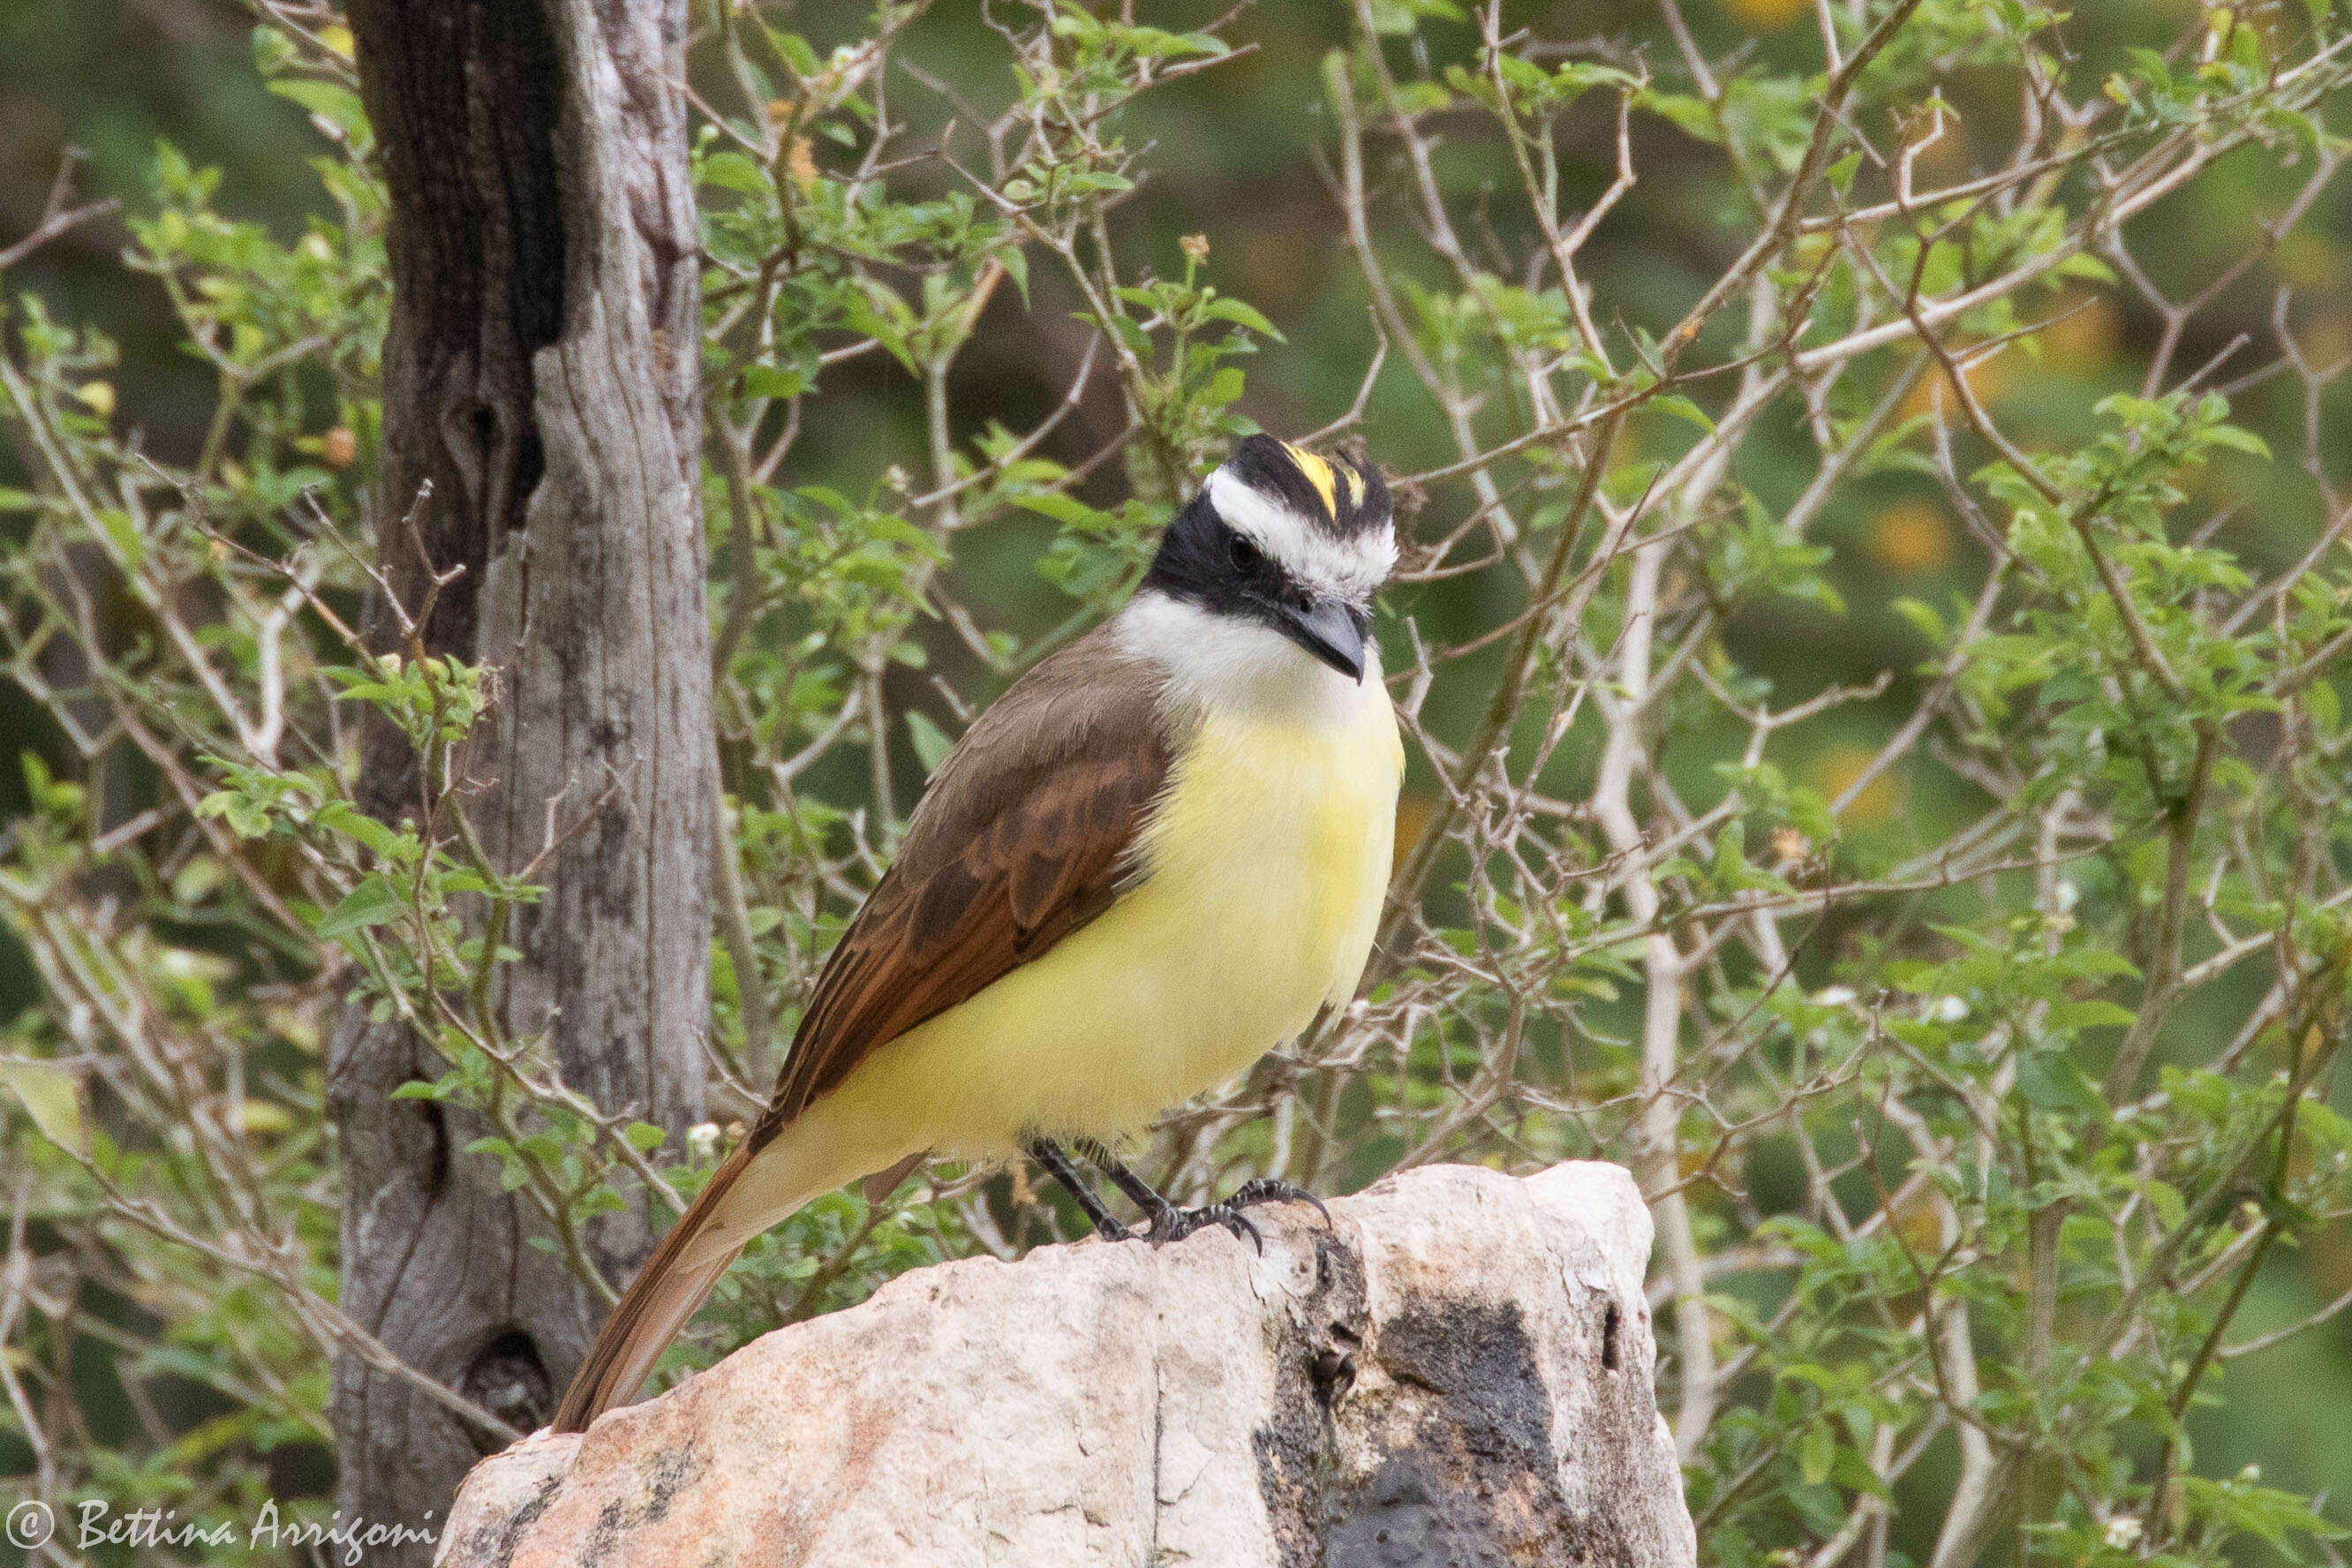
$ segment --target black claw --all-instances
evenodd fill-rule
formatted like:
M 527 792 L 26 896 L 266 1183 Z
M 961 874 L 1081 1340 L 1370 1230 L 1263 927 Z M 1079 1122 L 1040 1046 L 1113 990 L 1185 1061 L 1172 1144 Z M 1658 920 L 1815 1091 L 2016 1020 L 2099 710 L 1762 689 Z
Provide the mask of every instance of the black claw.
M 1257 1227 L 1229 1203 L 1218 1202 L 1191 1209 L 1179 1209 L 1168 1205 L 1153 1212 L 1152 1221 L 1143 1238 L 1157 1247 L 1179 1240 L 1213 1225 L 1224 1227 L 1237 1238 L 1249 1240 L 1261 1257 L 1263 1253 L 1263 1237 Z
M 1302 1203 L 1313 1205 L 1328 1229 L 1332 1224 L 1331 1215 L 1321 1199 L 1307 1190 L 1274 1178 L 1265 1177 L 1246 1182 L 1225 1202 L 1235 1210 L 1268 1203 Z
M 1140 1237 L 1157 1246 L 1180 1239 L 1214 1224 L 1250 1242 L 1262 1257 L 1264 1249 L 1262 1232 L 1239 1211 L 1263 1204 L 1295 1201 L 1313 1205 L 1329 1228 L 1331 1215 L 1318 1197 L 1304 1189 L 1275 1178 L 1258 1178 L 1246 1183 L 1229 1199 L 1189 1210 L 1177 1208 L 1123 1163 L 1110 1149 L 1091 1139 L 1078 1141 L 1075 1147 L 1150 1216 L 1150 1225 Z M 1104 1237 L 1124 1240 L 1137 1234 L 1115 1222 L 1076 1173 L 1058 1146 L 1047 1139 L 1033 1142 L 1030 1152 L 1074 1194 Z

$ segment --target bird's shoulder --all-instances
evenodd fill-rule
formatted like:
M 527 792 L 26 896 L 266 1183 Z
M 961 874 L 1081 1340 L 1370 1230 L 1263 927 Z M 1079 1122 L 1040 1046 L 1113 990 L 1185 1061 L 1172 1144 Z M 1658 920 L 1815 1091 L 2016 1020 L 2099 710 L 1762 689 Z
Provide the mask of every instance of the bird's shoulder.
M 913 815 L 895 866 L 899 880 L 921 879 L 954 860 L 1013 852 L 1033 853 L 1102 836 L 1112 824 L 1066 816 L 1066 806 L 1143 791 L 1146 801 L 1163 785 L 1180 721 L 1160 701 L 1166 678 L 1155 663 L 1123 647 L 1115 623 L 1107 623 L 1033 667 L 977 718 L 934 773 Z M 1014 823 L 1045 834 L 1042 839 L 1015 839 L 1005 831 Z

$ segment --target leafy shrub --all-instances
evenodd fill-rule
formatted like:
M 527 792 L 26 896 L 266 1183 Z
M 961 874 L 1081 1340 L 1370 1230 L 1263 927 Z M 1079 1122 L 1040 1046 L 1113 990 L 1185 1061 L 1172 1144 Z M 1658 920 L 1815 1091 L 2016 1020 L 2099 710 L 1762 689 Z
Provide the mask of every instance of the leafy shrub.
M 2296 1255 L 2342 1257 L 2349 1129 L 2331 1102 L 2352 955 L 2342 657 L 2352 641 L 2338 344 L 2293 285 L 2346 150 L 2327 127 L 2352 67 L 2329 5 L 2219 7 L 2159 37 L 2151 7 L 1965 0 L 1726 1 L 1761 47 L 1667 4 L 1597 39 L 1432 0 L 1359 0 L 1318 61 L 1288 11 L 1178 33 L 1052 1 L 989 26 L 898 11 L 833 49 L 725 0 L 697 36 L 712 591 L 730 838 L 712 944 L 715 1124 L 674 1151 L 627 1107 L 593 1105 L 488 1021 L 503 911 L 533 896 L 532 867 L 492 866 L 467 828 L 463 747 L 497 671 L 358 652 L 373 498 L 384 214 L 343 30 L 316 7 L 267 0 L 258 65 L 315 121 L 323 205 L 291 242 L 223 215 L 221 176 L 162 150 L 124 262 L 164 294 L 219 396 L 200 447 L 152 452 L 117 414 L 113 345 L 25 293 L 7 303 L 0 414 L 25 474 L 1 495 L 0 648 L 51 728 L 23 753 L 30 805 L 6 831 L 0 900 L 40 979 L 1 1052 L 13 1224 L 0 1289 L 0 1462 L 27 1495 L 217 1513 L 322 1487 L 330 1355 L 382 1352 L 335 1305 L 337 1164 L 322 1120 L 321 1043 L 349 995 L 435 1039 L 449 1071 L 406 1092 L 466 1104 L 497 1130 L 475 1144 L 583 1273 L 588 1216 L 685 1200 L 760 1100 L 824 953 L 889 854 L 922 775 L 978 705 L 1122 598 L 1174 506 L 1253 415 L 1315 406 L 1396 475 L 1409 550 L 1380 632 L 1414 755 L 1394 900 L 1363 999 L 1155 1129 L 1147 1168 L 1183 1195 L 1268 1172 L 1331 1190 L 1435 1159 L 1628 1161 L 1655 1204 L 1662 1380 L 1709 1562 L 1966 1563 L 1992 1549 L 2086 1563 L 2305 1555 L 2336 1532 L 2308 1492 L 2214 1464 L 2201 1439 L 2239 1365 L 2346 1304 L 2256 1335 L 2237 1325 L 2257 1292 L 2293 1297 Z M 1020 1173 L 935 1167 L 882 1205 L 839 1194 L 756 1245 L 673 1370 L 928 1260 L 1074 1234 Z M 1345 266 L 1286 310 L 1249 301 L 1249 214 L 1181 238 L 1162 183 L 1188 170 L 1250 80 L 1306 128 Z M 379 824 L 354 806 L 354 712 L 387 713 L 426 757 L 422 823 Z M 2179 235 L 2221 224 L 2220 264 Z

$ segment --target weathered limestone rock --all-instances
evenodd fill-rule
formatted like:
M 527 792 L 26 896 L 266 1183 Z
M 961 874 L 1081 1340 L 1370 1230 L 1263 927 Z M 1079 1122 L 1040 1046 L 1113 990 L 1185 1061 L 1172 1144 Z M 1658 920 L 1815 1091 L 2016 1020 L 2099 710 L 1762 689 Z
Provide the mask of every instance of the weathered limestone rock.
M 1094 1242 L 1036 1251 L 1016 1264 L 968 1259 L 901 1277 L 861 1307 L 771 1334 L 660 1398 L 604 1416 L 585 1436 L 538 1436 L 479 1465 L 460 1490 L 437 1562 L 446 1568 L 698 1568 L 738 1563 L 836 1568 L 1202 1564 L 1210 1568 L 1591 1564 L 1595 1568 L 1688 1568 L 1696 1549 L 1675 1452 L 1652 1395 L 1654 1344 L 1642 1286 L 1651 1224 L 1633 1182 L 1619 1167 L 1577 1162 L 1522 1180 L 1472 1167 L 1426 1167 L 1334 1204 L 1330 1231 L 1306 1207 L 1258 1210 L 1265 1255 L 1216 1230 L 1164 1248 Z

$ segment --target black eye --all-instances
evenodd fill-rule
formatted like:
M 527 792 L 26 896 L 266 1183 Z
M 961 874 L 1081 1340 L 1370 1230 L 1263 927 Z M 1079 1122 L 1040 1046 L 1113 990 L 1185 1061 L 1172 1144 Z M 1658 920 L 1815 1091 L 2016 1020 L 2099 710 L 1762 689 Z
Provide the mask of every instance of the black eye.
M 1262 553 L 1250 541 L 1237 533 L 1230 535 L 1229 552 L 1231 564 L 1236 573 L 1243 575 L 1254 574 L 1264 561 Z

